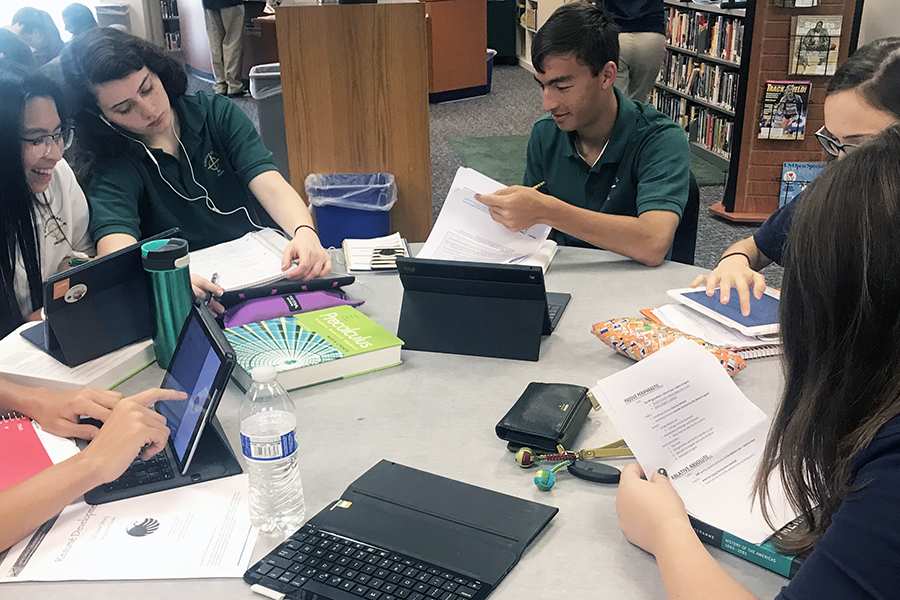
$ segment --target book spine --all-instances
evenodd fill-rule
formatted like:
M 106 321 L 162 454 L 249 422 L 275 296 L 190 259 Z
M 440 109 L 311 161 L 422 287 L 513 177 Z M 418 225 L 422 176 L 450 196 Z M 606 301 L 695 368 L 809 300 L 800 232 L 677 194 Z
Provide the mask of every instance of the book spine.
M 689 517 L 692 526 L 701 541 L 709 545 L 716 547 L 788 578 L 792 577 L 799 569 L 803 562 L 803 556 L 787 556 L 777 553 L 770 544 L 762 545 L 753 544 L 723 531 L 693 517 Z

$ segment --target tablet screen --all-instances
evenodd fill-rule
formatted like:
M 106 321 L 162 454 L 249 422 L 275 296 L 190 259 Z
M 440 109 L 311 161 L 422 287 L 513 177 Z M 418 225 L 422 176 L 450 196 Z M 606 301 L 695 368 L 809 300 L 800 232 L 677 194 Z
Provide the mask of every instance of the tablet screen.
M 222 362 L 215 349 L 208 339 L 198 317 L 192 312 L 187 320 L 188 326 L 173 358 L 162 387 L 166 389 L 173 389 L 185 392 L 189 397 L 182 401 L 163 401 L 158 403 L 157 409 L 166 419 L 172 443 L 179 465 L 183 468 L 194 439 L 199 435 L 203 419 L 209 409 L 211 398 L 210 393 L 216 381 L 216 377 Z
M 765 294 L 758 300 L 751 295 L 751 308 L 750 315 L 746 316 L 741 314 L 739 297 L 737 293 L 733 291 L 727 304 L 723 305 L 719 299 L 719 291 L 718 288 L 713 296 L 707 296 L 705 291 L 701 290 L 682 293 L 682 296 L 706 307 L 746 327 L 755 327 L 777 323 L 778 299 Z

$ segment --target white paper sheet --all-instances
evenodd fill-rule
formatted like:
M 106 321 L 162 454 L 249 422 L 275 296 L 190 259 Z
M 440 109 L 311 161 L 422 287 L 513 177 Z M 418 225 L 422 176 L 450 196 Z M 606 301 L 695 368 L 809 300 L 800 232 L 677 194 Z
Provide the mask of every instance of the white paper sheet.
M 547 238 L 550 232 L 550 226 L 538 224 L 522 231 L 512 232 L 491 218 L 488 208 L 474 198 L 476 193 L 490 193 L 508 187 L 471 169 L 459 168 L 445 202 L 428 238 L 416 257 L 449 260 L 496 263 L 509 263 L 516 262 L 536 251 Z
M 13 547 L 0 565 L 0 583 L 17 581 L 105 580 L 240 577 L 247 567 L 258 531 L 250 525 L 248 509 L 248 480 L 245 474 L 91 507 L 80 500 L 65 508 L 41 540 L 40 533 L 30 536 Z
M 654 313 L 668 326 L 676 328 L 681 331 L 700 338 L 714 345 L 725 348 L 747 348 L 767 346 L 778 343 L 778 339 L 763 339 L 747 336 L 734 329 L 728 327 L 685 305 L 679 304 L 668 304 L 655 309 Z
M 237 239 L 190 253 L 190 272 L 211 280 L 214 273 L 219 275 L 218 284 L 228 291 L 263 285 L 284 279 L 284 273 L 281 269 L 282 254 L 289 241 L 277 231 L 269 229 L 251 232 Z
M 646 474 L 664 467 L 690 514 L 711 525 L 754 543 L 760 543 L 773 534 L 750 493 L 765 443 L 769 420 L 737 387 L 714 357 L 699 345 L 686 340 L 677 340 L 665 348 L 630 367 L 598 382 L 593 392 L 622 434 Z M 779 528 L 797 516 L 789 508 L 776 476 L 771 485 L 774 523 Z
M 343 249 L 347 268 L 351 270 L 358 271 L 364 270 L 371 271 L 372 253 L 375 248 L 403 248 L 404 244 L 399 232 L 396 232 L 392 235 L 369 239 L 345 239 L 343 243 Z

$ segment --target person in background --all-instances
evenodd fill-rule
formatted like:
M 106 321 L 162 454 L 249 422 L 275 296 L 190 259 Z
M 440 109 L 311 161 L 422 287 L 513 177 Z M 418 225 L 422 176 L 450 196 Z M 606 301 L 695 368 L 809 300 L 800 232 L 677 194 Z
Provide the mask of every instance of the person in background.
M 241 77 L 241 73 L 244 31 L 244 9 L 243 0 L 202 0 L 206 28 L 211 52 L 213 72 L 215 77 L 214 92 L 233 98 L 242 96 L 246 94 Z
M 12 23 L 8 28 L 33 49 L 33 57 L 36 64 L 40 66 L 48 62 L 57 56 L 64 45 L 60 36 L 59 31 L 48 12 L 31 7 L 22 7 L 13 16 Z
M 900 246 L 895 242 L 900 225 L 900 126 L 894 125 L 843 159 L 828 166 L 805 191 L 804 201 L 797 208 L 785 251 L 787 259 L 779 316 L 784 352 L 785 388 L 768 437 L 757 476 L 754 501 L 765 508 L 770 498 L 769 477 L 782 479 L 788 500 L 800 515 L 801 524 L 791 532 L 777 535 L 776 546 L 789 555 L 812 550 L 778 598 L 785 600 L 833 598 L 896 598 L 899 566 L 900 510 L 900 353 Z M 665 473 L 644 474 L 636 463 L 622 471 L 616 502 L 619 524 L 627 540 L 655 555 L 668 598 L 723 600 L 753 597 L 711 557 L 690 525 L 684 506 Z
M 0 336 L 4 336 L 27 320 L 38 319 L 42 305 L 42 280 L 68 266 L 72 260 L 84 260 L 94 249 L 88 231 L 89 213 L 86 198 L 62 154 L 72 139 L 73 131 L 68 122 L 60 88 L 52 81 L 20 65 L 4 60 L 0 64 L 0 156 L 0 240 L 0 328 Z
M 28 67 L 35 67 L 31 48 L 9 29 L 4 28 L 0 28 L 0 58 Z
M 838 68 L 827 84 L 824 111 L 825 124 L 815 135 L 827 153 L 838 160 L 887 127 L 900 121 L 900 37 L 892 37 L 874 41 L 860 48 Z M 775 211 L 752 236 L 737 242 L 724 251 L 716 268 L 707 275 L 698 275 L 690 287 L 705 285 L 707 294 L 711 296 L 720 288 L 720 299 L 723 304 L 729 303 L 732 287 L 740 297 L 741 312 L 747 316 L 750 312 L 750 293 L 759 299 L 766 289 L 765 278 L 759 271 L 774 262 L 783 266 L 783 250 L 790 230 L 793 213 L 803 201 L 801 192 L 791 202 Z
M 62 16 L 66 31 L 72 34 L 72 36 L 76 36 L 90 29 L 98 27 L 98 24 L 90 8 L 83 4 L 79 3 L 72 3 L 62 10 Z
M 598 4 L 603 4 L 619 28 L 619 50 L 618 71 L 615 84 L 628 99 L 647 102 L 665 58 L 666 51 L 665 46 L 666 16 L 663 0 L 597 0 Z
M 75 392 L 58 392 L 40 388 L 29 388 L 0 380 L 0 413 L 14 411 L 33 419 L 46 431 L 61 436 L 71 436 L 92 440 L 83 451 L 68 459 L 52 466 L 17 484 L 0 491 L 0 553 L 10 547 L 62 510 L 66 505 L 93 488 L 119 477 L 138 455 L 146 461 L 165 447 L 169 432 L 164 417 L 148 407 L 157 401 L 186 400 L 186 394 L 173 390 L 151 389 L 126 399 L 116 392 L 86 388 Z M 77 422 L 83 414 L 104 422 L 102 429 Z
M 536 70 L 535 79 L 540 85 L 544 110 L 550 113 L 535 123 L 528 144 L 524 185 L 505 188 L 495 193 L 475 196 L 488 207 L 493 219 L 515 232 L 539 223 L 552 226 L 557 244 L 603 248 L 655 267 L 670 255 L 675 232 L 689 196 L 689 146 L 681 127 L 651 106 L 627 99 L 615 86 L 618 54 L 618 28 L 601 6 L 576 1 L 557 8 L 533 38 L 532 62 Z
M 86 192 L 91 206 L 91 234 L 98 243 L 98 254 L 106 254 L 172 227 L 180 227 L 193 251 L 234 239 L 263 226 L 277 224 L 291 239 L 282 256 L 282 268 L 289 279 L 307 279 L 327 274 L 331 268 L 330 256 L 320 243 L 305 202 L 280 174 L 250 119 L 229 99 L 200 92 L 186 96 L 187 78 L 182 65 L 160 48 L 134 36 L 109 28 L 96 28 L 75 38 L 62 54 L 62 67 L 68 86 L 83 108 L 75 116 L 83 147 L 97 156 Z M 223 294 L 222 288 L 195 277 L 195 294 Z

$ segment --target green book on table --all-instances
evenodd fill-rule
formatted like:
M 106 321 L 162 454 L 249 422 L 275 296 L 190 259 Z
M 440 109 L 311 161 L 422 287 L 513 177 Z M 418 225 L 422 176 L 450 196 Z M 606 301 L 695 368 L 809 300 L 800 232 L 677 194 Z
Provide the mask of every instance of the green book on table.
M 691 524 L 701 541 L 747 560 L 789 578 L 793 577 L 804 561 L 806 554 L 794 555 L 795 556 L 781 554 L 777 551 L 772 542 L 768 540 L 761 544 L 754 544 L 723 531 L 693 517 L 689 517 Z M 792 522 L 785 526 L 784 530 L 791 528 L 796 522 Z
M 251 384 L 250 372 L 255 366 L 272 365 L 278 371 L 277 379 L 285 389 L 290 390 L 390 367 L 401 363 L 400 352 L 403 341 L 349 305 L 331 308 L 234 327 L 225 330 L 225 335 L 235 351 L 237 362 L 233 375 L 235 382 L 245 391 Z

